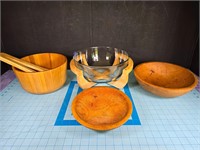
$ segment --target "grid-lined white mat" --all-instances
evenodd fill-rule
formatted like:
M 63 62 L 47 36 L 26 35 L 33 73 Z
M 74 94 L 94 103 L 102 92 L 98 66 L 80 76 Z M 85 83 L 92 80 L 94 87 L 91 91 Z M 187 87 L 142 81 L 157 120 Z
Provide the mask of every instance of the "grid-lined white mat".
M 104 132 L 93 131 L 73 122 L 68 124 L 59 124 L 59 114 L 61 114 L 61 119 L 65 121 L 69 119 L 73 121 L 73 117 L 70 112 L 70 105 L 71 101 L 78 91 L 78 85 L 75 84 L 72 90 L 71 96 L 68 103 L 66 112 L 62 112 L 62 108 L 67 97 L 67 92 L 69 92 L 71 82 L 76 80 L 75 75 L 68 70 L 68 78 L 66 83 L 62 88 L 55 92 L 43 95 L 36 95 L 30 94 L 24 91 L 16 79 L 11 82 L 4 90 L 0 92 L 0 150 L 23 150 L 65 150 L 89 150 L 132 150 L 199 150 L 200 148 L 200 94 L 196 89 L 185 95 L 175 98 L 162 98 L 155 96 L 144 90 L 139 86 L 135 80 L 132 72 L 130 73 L 128 86 L 136 111 L 134 118 L 129 118 L 129 120 L 135 119 L 135 115 L 137 118 L 135 123 L 128 123 L 116 129 Z

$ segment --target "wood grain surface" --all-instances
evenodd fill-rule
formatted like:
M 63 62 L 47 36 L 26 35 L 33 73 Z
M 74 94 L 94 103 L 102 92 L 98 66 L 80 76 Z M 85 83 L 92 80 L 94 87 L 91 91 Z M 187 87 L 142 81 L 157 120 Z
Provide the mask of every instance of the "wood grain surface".
M 42 71 L 46 71 L 49 70 L 45 68 L 31 63 L 23 60 L 24 59 L 20 59 L 6 53 L 1 52 L 0 55 L 0 60 L 5 62 L 6 63 L 19 69 L 26 72 L 31 72 Z
M 12 68 L 22 87 L 28 92 L 35 94 L 43 94 L 52 92 L 58 89 L 63 86 L 66 80 L 67 76 L 67 70 L 66 72 L 67 66 L 67 59 L 64 55 L 55 53 L 39 53 L 41 54 L 36 54 L 24 57 L 22 59 L 31 63 L 44 67 L 48 69 L 47 71 L 37 72 L 24 72 L 14 67 L 12 67 Z
M 134 74 L 137 80 L 142 87 L 148 91 L 159 96 L 164 97 L 173 97 L 180 96 L 190 91 L 195 88 L 198 82 L 196 75 L 189 70 L 183 67 L 174 64 L 162 62 L 146 62 L 148 63 L 143 63 L 137 66 L 134 70 Z
M 109 87 L 100 86 L 87 89 L 83 91 L 75 97 L 72 103 L 72 111 L 73 115 L 78 122 L 83 125 L 89 128 L 96 130 L 108 130 L 116 128 L 122 125 L 127 121 L 130 116 L 132 112 L 132 103 L 130 99 L 121 91 L 117 89 Z

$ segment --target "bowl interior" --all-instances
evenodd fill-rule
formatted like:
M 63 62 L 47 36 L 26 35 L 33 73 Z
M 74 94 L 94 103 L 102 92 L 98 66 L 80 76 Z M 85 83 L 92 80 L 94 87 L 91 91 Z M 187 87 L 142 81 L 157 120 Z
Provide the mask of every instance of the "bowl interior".
M 74 56 L 74 60 L 81 64 L 91 66 L 110 66 L 122 64 L 122 63 L 127 61 L 128 59 L 128 55 L 126 51 L 120 49 L 108 47 L 91 47 L 84 50 L 75 52 Z
M 65 56 L 60 54 L 54 53 L 43 53 L 39 54 L 36 54 L 27 56 L 22 58 L 24 60 L 37 65 L 43 67 L 44 67 L 48 69 L 52 69 L 60 66 L 66 62 L 67 61 Z
M 75 97 L 72 104 L 72 111 L 73 115 L 77 120 L 78 122 L 87 127 L 90 128 L 97 130 L 107 130 L 118 127 L 119 126 L 126 122 L 130 116 L 132 112 L 132 105 L 130 100 L 124 93 L 117 89 L 108 87 L 99 86 L 94 88 L 90 88 L 85 90 Z
M 140 79 L 151 84 L 162 87 L 169 88 L 182 88 L 187 87 L 193 84 L 195 81 L 194 75 L 188 70 L 184 68 L 177 65 L 167 63 L 153 62 L 151 63 L 144 63 L 135 68 L 134 72 Z

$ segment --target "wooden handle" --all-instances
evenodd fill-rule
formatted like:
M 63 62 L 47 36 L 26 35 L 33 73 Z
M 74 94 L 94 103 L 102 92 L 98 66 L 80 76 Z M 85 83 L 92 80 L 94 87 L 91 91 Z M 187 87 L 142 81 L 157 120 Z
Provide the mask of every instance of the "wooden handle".
M 20 65 L 20 64 L 10 60 L 11 59 L 9 59 L 5 57 L 0 54 L 0 60 L 6 63 L 19 69 L 25 72 L 35 72 L 35 71 L 22 65 Z
M 23 71 L 28 72 L 42 71 L 46 71 L 49 69 L 44 68 L 28 62 L 21 59 L 19 59 L 8 54 L 4 53 L 0 53 L 0 60 L 17 68 Z

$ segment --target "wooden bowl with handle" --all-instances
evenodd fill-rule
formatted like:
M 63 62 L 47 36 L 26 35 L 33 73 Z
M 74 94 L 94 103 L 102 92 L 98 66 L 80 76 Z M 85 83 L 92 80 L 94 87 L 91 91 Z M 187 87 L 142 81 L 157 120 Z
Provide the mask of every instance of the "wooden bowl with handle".
M 37 94 L 43 94 L 52 92 L 62 87 L 66 81 L 67 75 L 67 70 L 66 72 L 67 66 L 67 59 L 64 55 L 56 53 L 41 53 L 39 54 L 35 54 L 21 58 L 24 60 L 33 64 L 43 67 L 47 69 L 47 71 L 31 72 L 25 72 L 13 67 L 12 68 L 22 87 L 25 90 L 30 93 Z
M 187 93 L 196 87 L 198 83 L 198 79 L 194 73 L 193 73 L 189 70 L 183 67 L 174 64 L 163 62 L 148 62 L 140 64 L 139 65 L 135 67 L 134 72 L 135 77 L 139 84 L 146 90 L 156 95 L 163 97 L 173 97 L 180 96 Z

